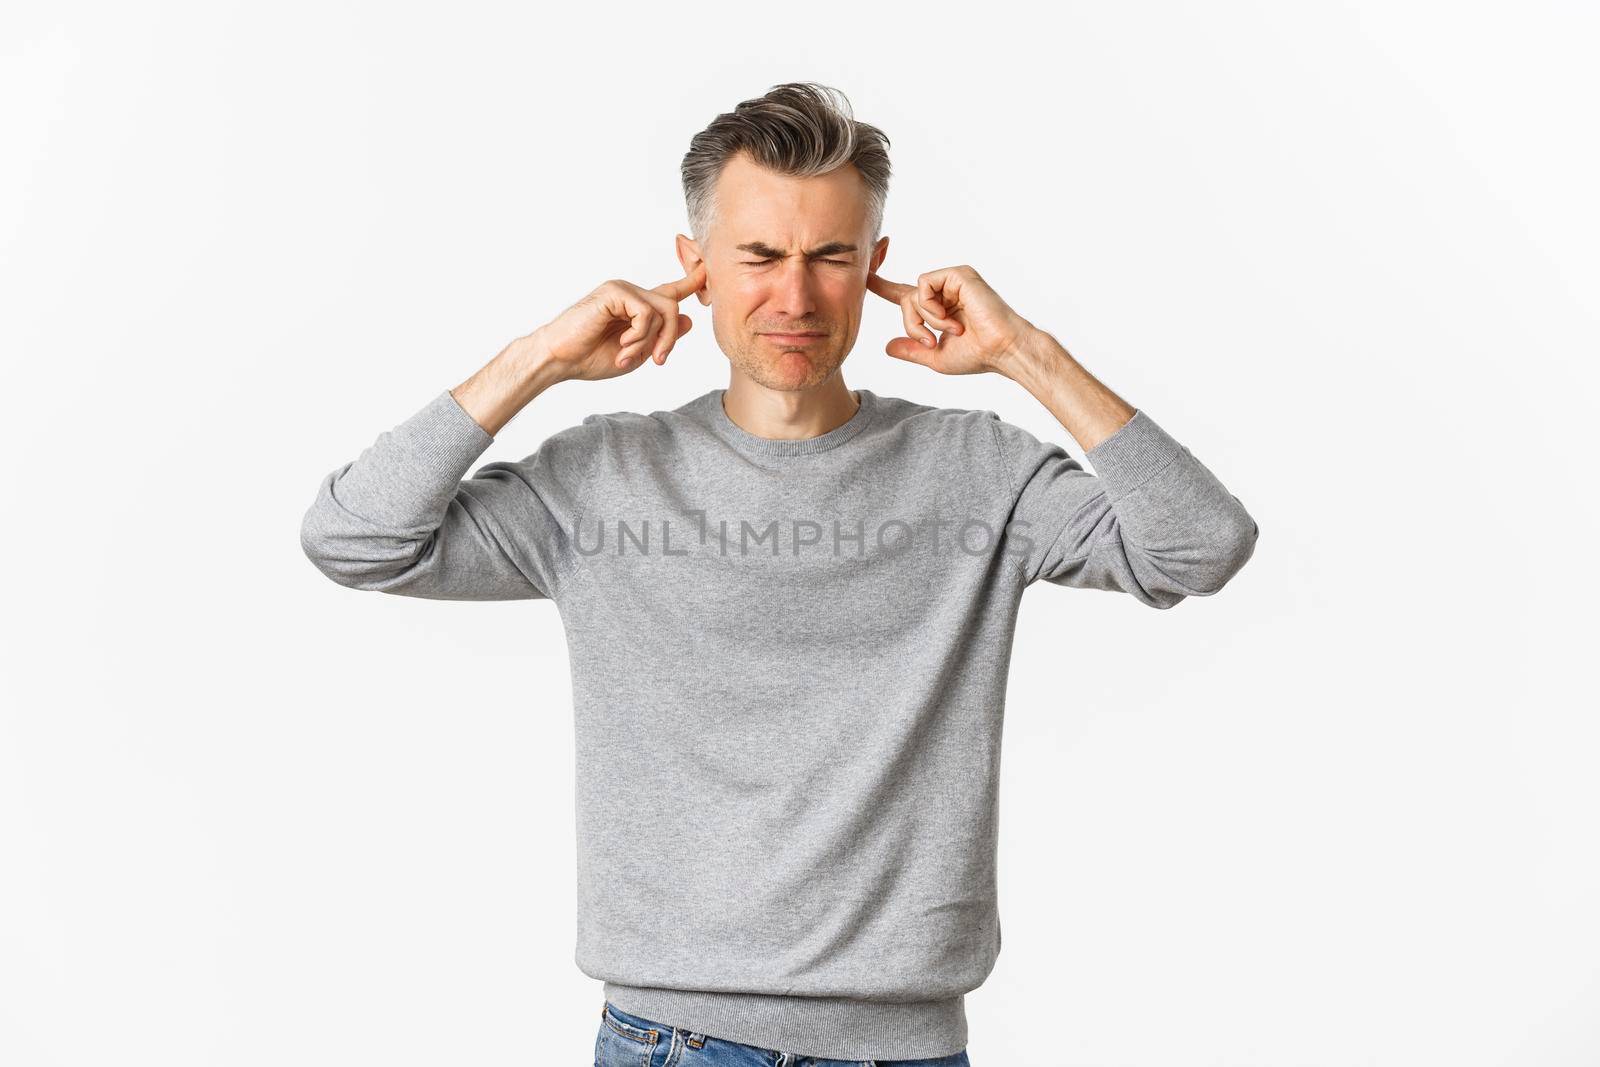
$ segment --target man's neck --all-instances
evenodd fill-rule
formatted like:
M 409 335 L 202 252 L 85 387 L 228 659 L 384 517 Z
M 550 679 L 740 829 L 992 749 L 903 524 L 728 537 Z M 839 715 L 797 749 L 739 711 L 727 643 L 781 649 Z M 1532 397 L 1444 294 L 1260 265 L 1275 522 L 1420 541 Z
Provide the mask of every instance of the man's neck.
M 846 387 L 841 377 L 836 375 L 810 390 L 787 391 L 767 388 L 736 374 L 723 397 L 724 410 L 735 425 L 756 436 L 776 440 L 801 440 L 820 436 L 848 422 L 859 408 L 859 397 Z

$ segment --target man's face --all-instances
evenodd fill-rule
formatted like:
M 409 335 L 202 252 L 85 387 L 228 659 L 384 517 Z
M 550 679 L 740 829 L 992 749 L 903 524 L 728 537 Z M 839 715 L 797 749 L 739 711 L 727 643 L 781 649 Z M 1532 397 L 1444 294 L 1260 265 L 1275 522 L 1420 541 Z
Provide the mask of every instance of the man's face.
M 712 308 L 714 336 L 736 370 L 768 389 L 792 391 L 811 389 L 837 371 L 854 345 L 861 319 L 868 273 L 877 269 L 887 251 L 887 236 L 869 249 L 866 187 L 858 171 L 849 165 L 815 178 L 791 178 L 768 171 L 741 154 L 730 160 L 717 180 L 718 212 L 703 246 L 680 234 L 679 258 L 688 272 L 702 256 L 707 264 L 706 283 L 698 298 Z M 808 339 L 775 335 L 784 334 L 821 334 Z

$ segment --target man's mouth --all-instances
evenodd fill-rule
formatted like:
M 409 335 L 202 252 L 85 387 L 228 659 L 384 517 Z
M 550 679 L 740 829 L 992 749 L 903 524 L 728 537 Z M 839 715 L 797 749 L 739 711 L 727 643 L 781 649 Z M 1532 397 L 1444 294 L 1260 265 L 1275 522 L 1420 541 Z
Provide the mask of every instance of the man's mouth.
M 814 342 L 826 336 L 826 334 L 817 332 L 808 332 L 804 333 L 763 333 L 762 335 L 774 343 L 781 344 L 805 344 Z

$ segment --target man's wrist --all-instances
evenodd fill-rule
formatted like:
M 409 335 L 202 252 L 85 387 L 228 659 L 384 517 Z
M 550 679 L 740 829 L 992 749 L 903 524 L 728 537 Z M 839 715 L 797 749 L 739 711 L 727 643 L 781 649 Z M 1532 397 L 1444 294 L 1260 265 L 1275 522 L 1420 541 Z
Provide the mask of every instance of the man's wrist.
M 1016 346 L 1015 357 L 1008 365 L 1009 377 L 1027 390 L 1050 411 L 1087 453 L 1129 422 L 1137 410 L 1098 380 L 1048 332 L 1035 329 L 1025 335 Z
M 525 392 L 529 400 L 551 386 L 564 380 L 560 368 L 553 362 L 537 331 L 512 341 L 496 358 L 496 362 L 501 363 L 505 378 L 520 385 L 519 392 Z
M 526 405 L 551 386 L 562 380 L 559 369 L 550 359 L 536 335 L 528 335 L 511 342 L 477 372 L 451 391 L 455 399 L 491 436 L 496 435 Z
M 1026 322 L 1008 349 L 1000 354 L 995 361 L 996 371 L 1037 395 L 1045 378 L 1071 364 L 1074 359 L 1054 336 Z

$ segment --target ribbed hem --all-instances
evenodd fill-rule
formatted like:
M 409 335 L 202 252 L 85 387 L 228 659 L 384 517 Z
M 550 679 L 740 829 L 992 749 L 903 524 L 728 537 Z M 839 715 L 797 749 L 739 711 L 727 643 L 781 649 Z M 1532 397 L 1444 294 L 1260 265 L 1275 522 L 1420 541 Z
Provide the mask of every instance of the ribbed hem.
M 936 1058 L 958 1053 L 967 1047 L 968 1027 L 963 996 L 919 1002 L 886 1002 L 848 998 L 714 992 L 621 985 L 605 982 L 604 998 L 621 1011 L 702 1035 L 804 1056 L 855 1061 Z
M 1116 500 L 1134 491 L 1175 459 L 1183 450 L 1183 446 L 1171 436 L 1141 409 L 1136 409 L 1131 419 L 1110 436 L 1085 453 L 1096 474 L 1106 482 L 1111 499 Z
M 446 434 L 445 438 L 436 442 L 440 446 L 448 449 L 452 456 L 475 451 L 481 454 L 495 439 L 460 405 L 449 388 L 441 391 L 425 409 L 426 416 L 438 424 Z
M 404 421 L 382 433 L 361 454 L 359 463 L 348 463 L 330 478 L 329 494 L 340 508 L 370 522 L 396 529 L 410 529 L 424 523 L 438 524 L 461 479 L 494 439 L 459 404 L 446 388 Z

